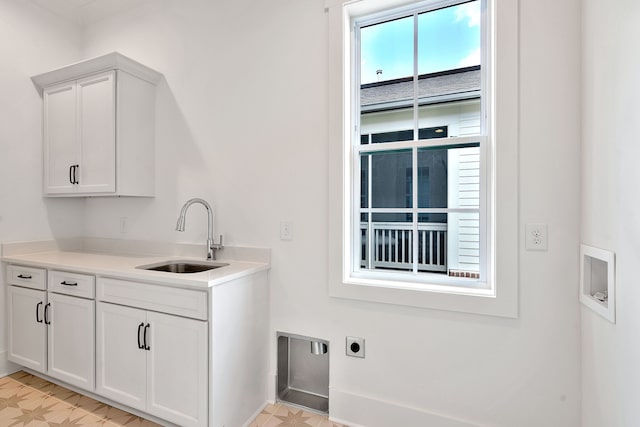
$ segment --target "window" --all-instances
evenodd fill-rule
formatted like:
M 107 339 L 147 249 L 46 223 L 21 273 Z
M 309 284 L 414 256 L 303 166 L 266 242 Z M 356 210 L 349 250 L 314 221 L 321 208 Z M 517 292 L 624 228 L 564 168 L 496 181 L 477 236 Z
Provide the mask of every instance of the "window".
M 389 4 L 397 0 L 348 2 L 327 0 L 333 28 L 332 37 L 333 66 L 329 84 L 341 117 L 332 114 L 331 135 L 343 144 L 331 152 L 331 192 L 341 204 L 332 206 L 331 261 L 342 277 L 329 283 L 332 296 L 507 316 L 517 313 L 517 129 L 517 23 L 517 5 L 505 0 L 434 0 L 389 9 Z M 495 72 L 499 68 L 506 78 L 496 93 Z M 503 29 L 499 40 L 495 29 L 499 22 Z M 503 220 L 498 227 L 496 213 Z
M 481 0 L 454 3 L 446 6 L 427 4 L 415 9 L 386 12 L 353 20 L 354 65 L 352 80 L 355 91 L 351 107 L 355 121 L 349 169 L 353 177 L 351 222 L 352 276 L 363 279 L 396 281 L 401 286 L 406 282 L 432 282 L 447 276 L 447 284 L 465 287 L 481 287 L 486 271 L 481 263 L 481 253 L 486 253 L 485 240 L 486 191 L 480 171 L 486 143 L 483 109 L 482 65 L 483 49 Z

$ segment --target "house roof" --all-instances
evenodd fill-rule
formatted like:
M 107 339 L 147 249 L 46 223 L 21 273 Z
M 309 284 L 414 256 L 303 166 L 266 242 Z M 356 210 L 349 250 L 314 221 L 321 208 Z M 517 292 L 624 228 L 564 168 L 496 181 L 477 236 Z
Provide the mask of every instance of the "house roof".
M 480 66 L 475 66 L 422 75 L 418 75 L 418 96 L 420 105 L 451 101 L 463 99 L 476 98 L 480 96 L 481 79 Z M 403 78 L 361 85 L 360 95 L 362 112 L 371 112 L 405 107 L 413 104 L 413 77 Z

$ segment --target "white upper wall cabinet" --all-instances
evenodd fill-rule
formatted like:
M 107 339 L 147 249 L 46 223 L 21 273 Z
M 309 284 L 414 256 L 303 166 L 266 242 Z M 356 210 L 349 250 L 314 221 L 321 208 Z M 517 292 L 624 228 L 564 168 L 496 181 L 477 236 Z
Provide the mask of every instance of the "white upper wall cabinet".
M 42 90 L 43 102 L 44 174 L 44 195 L 49 196 L 130 196 L 153 197 L 154 190 L 155 85 L 163 75 L 118 53 L 114 52 L 32 77 L 35 84 Z

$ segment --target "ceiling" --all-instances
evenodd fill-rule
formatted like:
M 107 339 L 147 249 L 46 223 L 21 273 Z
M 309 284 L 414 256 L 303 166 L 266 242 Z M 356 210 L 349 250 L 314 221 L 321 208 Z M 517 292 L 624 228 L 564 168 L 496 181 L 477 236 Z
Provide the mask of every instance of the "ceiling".
M 29 0 L 38 6 L 77 24 L 84 25 L 92 23 L 136 7 L 148 0 Z

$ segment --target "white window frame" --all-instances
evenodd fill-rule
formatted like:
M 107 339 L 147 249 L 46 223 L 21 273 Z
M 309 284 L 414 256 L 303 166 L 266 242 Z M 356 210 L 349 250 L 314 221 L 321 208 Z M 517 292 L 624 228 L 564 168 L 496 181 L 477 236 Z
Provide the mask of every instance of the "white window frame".
M 518 2 L 513 0 L 486 0 L 485 22 L 489 22 L 488 43 L 492 54 L 483 68 L 488 70 L 483 87 L 490 90 L 482 94 L 489 120 L 483 130 L 484 136 L 471 139 L 487 138 L 481 144 L 485 151 L 482 163 L 487 198 L 484 231 L 486 243 L 484 263 L 487 267 L 476 287 L 449 277 L 437 278 L 430 274 L 428 281 L 416 280 L 397 281 L 397 275 L 375 278 L 360 274 L 354 274 L 352 250 L 353 240 L 352 236 L 353 188 L 351 167 L 354 163 L 351 140 L 354 128 L 352 101 L 357 93 L 352 75 L 353 59 L 353 23 L 355 19 L 395 7 L 415 7 L 417 3 L 398 0 L 326 0 L 326 7 L 329 14 L 329 49 L 330 61 L 329 84 L 330 120 L 329 124 L 330 150 L 329 174 L 330 178 L 330 250 L 329 255 L 330 275 L 329 291 L 331 296 L 369 301 L 510 317 L 517 317 L 518 299 L 518 219 L 517 215 L 518 109 L 518 62 L 517 58 L 518 34 Z M 434 0 L 429 5 L 447 6 L 453 2 Z
M 345 156 L 345 168 L 350 171 L 351 184 L 349 190 L 351 220 L 347 226 L 352 239 L 346 239 L 347 253 L 351 254 L 348 267 L 350 282 L 356 284 L 439 291 L 443 290 L 484 295 L 492 292 L 486 278 L 490 276 L 489 266 L 486 261 L 488 249 L 486 234 L 488 230 L 486 219 L 491 214 L 489 210 L 490 188 L 486 184 L 486 172 L 488 141 L 487 135 L 488 131 L 486 107 L 490 92 L 487 87 L 488 57 L 487 17 L 484 11 L 485 0 L 479 0 L 483 6 L 481 28 L 482 63 L 481 70 L 481 133 L 473 136 L 453 137 L 397 142 L 380 143 L 373 145 L 361 145 L 359 124 L 360 110 L 360 74 L 361 44 L 358 34 L 358 28 L 381 23 L 394 19 L 413 16 L 414 20 L 414 76 L 418 76 L 417 51 L 417 15 L 463 3 L 466 0 L 440 0 L 438 1 L 422 1 L 414 5 L 397 8 L 390 12 L 385 11 L 362 17 L 354 17 L 350 20 L 352 53 L 351 64 L 352 69 L 351 86 L 352 93 L 351 118 L 353 132 L 350 138 L 351 151 L 349 156 Z M 418 244 L 418 213 L 470 213 L 471 209 L 457 208 L 417 208 L 418 188 L 417 181 L 418 167 L 416 162 L 420 148 L 472 144 L 480 144 L 480 207 L 472 213 L 479 213 L 480 229 L 480 279 L 470 279 L 417 271 Z M 413 218 L 412 230 L 413 238 L 413 271 L 371 270 L 360 268 L 360 215 L 359 200 L 360 154 L 390 151 L 411 151 L 413 162 L 413 207 L 401 209 L 377 209 L 370 206 L 365 209 L 370 212 L 410 213 Z M 414 79 L 413 117 L 415 138 L 419 127 L 417 83 Z M 373 234 L 370 227 L 369 238 Z M 372 203 L 371 196 L 368 204 Z

